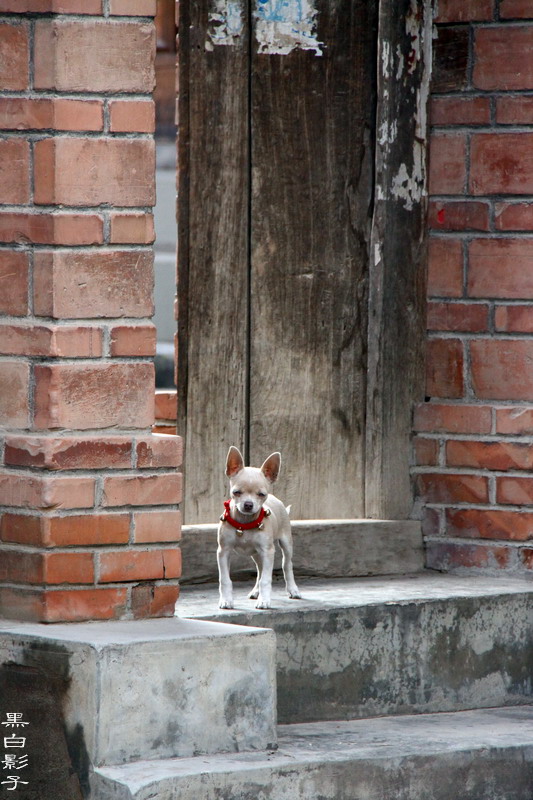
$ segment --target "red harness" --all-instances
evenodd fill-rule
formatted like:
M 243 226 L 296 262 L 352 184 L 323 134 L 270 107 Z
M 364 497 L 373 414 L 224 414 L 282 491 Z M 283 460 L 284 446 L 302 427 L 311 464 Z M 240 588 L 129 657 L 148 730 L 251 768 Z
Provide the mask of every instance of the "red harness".
M 237 535 L 242 536 L 245 530 L 261 529 L 263 526 L 263 521 L 265 517 L 270 515 L 271 513 L 270 509 L 262 507 L 258 516 L 254 521 L 247 523 L 241 523 L 231 517 L 230 510 L 230 500 L 226 500 L 224 503 L 225 512 L 220 518 L 221 521 L 226 522 L 236 529 Z

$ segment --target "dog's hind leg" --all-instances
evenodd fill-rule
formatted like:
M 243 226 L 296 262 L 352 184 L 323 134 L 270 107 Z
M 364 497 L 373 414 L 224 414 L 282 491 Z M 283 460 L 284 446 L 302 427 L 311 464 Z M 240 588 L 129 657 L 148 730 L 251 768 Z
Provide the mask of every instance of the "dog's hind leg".
M 295 582 L 293 571 L 292 558 L 293 553 L 292 536 L 289 530 L 282 534 L 279 539 L 279 544 L 282 551 L 282 568 L 286 584 L 288 594 L 291 599 L 301 599 L 301 594 Z
M 271 591 L 275 549 L 273 544 L 260 550 L 257 554 L 257 561 L 260 566 L 259 590 L 259 594 L 255 608 L 262 609 L 266 609 L 271 607 Z
M 259 595 L 259 591 L 261 574 L 261 568 L 259 560 L 252 556 L 252 558 L 256 566 L 257 570 L 257 576 L 256 581 L 254 587 L 248 595 L 249 599 L 257 599 Z

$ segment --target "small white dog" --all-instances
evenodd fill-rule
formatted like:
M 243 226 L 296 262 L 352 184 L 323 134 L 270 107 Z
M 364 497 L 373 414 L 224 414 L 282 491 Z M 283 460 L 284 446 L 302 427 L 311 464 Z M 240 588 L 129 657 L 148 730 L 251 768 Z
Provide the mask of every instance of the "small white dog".
M 234 446 L 229 449 L 226 465 L 226 474 L 230 480 L 230 499 L 224 503 L 225 508 L 218 530 L 218 548 L 217 553 L 220 583 L 220 608 L 233 608 L 232 583 L 230 577 L 230 558 L 234 549 L 250 555 L 257 567 L 257 580 L 248 597 L 257 600 L 256 607 L 260 609 L 270 608 L 272 577 L 276 540 L 282 549 L 282 566 L 289 598 L 302 598 L 293 577 L 292 558 L 292 537 L 288 511 L 280 500 L 270 493 L 271 486 L 278 477 L 281 460 L 280 453 L 276 452 L 270 455 L 260 468 L 245 467 L 240 451 Z

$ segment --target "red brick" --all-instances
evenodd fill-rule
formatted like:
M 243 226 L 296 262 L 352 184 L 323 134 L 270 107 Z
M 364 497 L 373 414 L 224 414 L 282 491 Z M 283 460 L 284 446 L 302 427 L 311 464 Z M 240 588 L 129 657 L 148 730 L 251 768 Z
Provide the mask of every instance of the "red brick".
M 102 355 L 102 333 L 101 329 L 88 326 L 65 326 L 21 324 L 0 325 L 0 354 L 60 357 L 98 357 Z
M 35 253 L 34 290 L 34 308 L 37 315 L 50 316 L 61 319 L 93 317 L 147 317 L 153 313 L 152 289 L 153 283 L 153 253 L 149 251 L 108 250 L 86 251 L 43 251 Z
M 428 310 L 427 325 L 429 330 L 438 331 L 462 331 L 475 332 L 486 331 L 488 327 L 488 306 L 483 304 L 428 302 Z
M 519 552 L 520 559 L 522 564 L 528 569 L 533 569 L 533 548 L 521 548 Z
M 0 581 L 14 583 L 27 583 L 34 584 L 43 582 L 43 554 L 12 550 L 2 552 L 0 560 Z
M 453 440 L 446 443 L 446 462 L 449 466 L 479 468 L 499 471 L 516 470 L 531 470 L 533 466 L 533 446 L 527 443 L 491 442 L 478 442 L 470 440 L 460 441 Z
M 102 553 L 100 557 L 100 581 L 104 583 L 130 581 L 163 579 L 165 571 L 164 566 L 164 550 L 122 550 L 120 551 L 107 551 Z
M 163 435 L 152 435 L 137 441 L 136 445 L 137 467 L 142 468 L 157 468 L 178 466 L 182 463 L 183 447 L 183 443 L 181 437 L 174 435 L 165 434 Z
M 114 15 L 135 16 L 155 16 L 156 12 L 156 0 L 110 0 L 110 14 Z
M 463 293 L 463 249 L 461 240 L 446 238 L 431 238 L 429 242 L 428 269 L 428 295 L 438 297 L 461 297 Z
M 63 621 L 74 622 L 93 620 L 101 620 L 120 619 L 124 617 L 127 600 L 127 590 L 122 588 L 94 588 L 89 589 L 52 590 L 45 593 L 45 610 L 41 621 L 50 623 Z
M 533 298 L 533 241 L 525 239 L 510 239 L 479 239 L 471 241 L 469 253 L 468 294 L 472 297 L 526 299 Z
M 21 139 L 0 140 L 0 183 L 2 187 L 2 202 L 8 204 L 25 204 L 29 202 L 30 192 L 29 153 L 29 143 Z
M 533 435 L 533 408 L 521 407 L 498 408 L 496 412 L 496 429 L 497 433 L 508 434 L 522 434 Z
M 152 244 L 155 238 L 154 221 L 152 214 L 141 212 L 134 213 L 112 212 L 110 216 L 110 243 L 115 244 Z
M 494 16 L 493 12 L 494 0 L 439 0 L 438 7 L 438 14 L 435 21 L 440 23 L 483 21 L 492 20 Z
M 456 404 L 450 405 L 434 403 L 424 403 L 415 407 L 414 428 L 418 432 L 471 433 L 487 434 L 491 433 L 492 416 L 491 407 L 485 406 Z
M 523 541 L 533 538 L 533 513 L 528 513 L 500 510 L 485 509 L 481 510 L 473 509 L 463 509 L 461 510 L 447 510 L 446 514 L 447 520 L 447 533 L 452 536 L 517 541 Z
M 177 420 L 177 390 L 158 390 L 155 394 L 155 418 L 158 420 Z
M 482 476 L 446 473 L 436 473 L 417 475 L 418 495 L 427 503 L 483 503 L 488 502 L 488 485 L 487 478 Z
M 170 617 L 174 616 L 175 608 L 180 592 L 180 587 L 176 585 L 168 585 L 144 584 L 132 586 L 131 601 L 133 617 L 137 619 L 155 617 Z
M 154 369 L 152 363 L 133 362 L 129 363 L 84 365 L 70 364 L 36 365 L 35 370 L 35 414 L 34 425 L 35 429 L 58 428 L 71 428 L 83 430 L 92 428 L 123 427 L 142 428 L 151 426 L 153 419 L 153 399 Z
M 528 505 L 533 505 L 533 479 L 524 477 L 502 477 L 497 479 L 497 502 L 503 504 L 508 504 L 521 506 Z
M 164 576 L 167 579 L 175 579 L 181 577 L 182 571 L 182 559 L 181 550 L 177 548 L 163 550 Z
M 94 505 L 95 478 L 65 476 L 43 477 L 31 474 L 0 473 L 0 505 L 41 509 L 44 510 L 78 508 L 88 508 Z
M 38 20 L 35 27 L 35 88 L 74 92 L 151 92 L 154 86 L 154 72 L 155 30 L 152 24 L 139 24 L 135 22 L 104 20 L 56 20 Z
M 27 25 L 0 23 L 0 84 L 3 90 L 24 90 L 28 88 L 29 74 L 29 41 Z
M 432 339 L 427 342 L 426 392 L 430 397 L 451 398 L 458 398 L 464 395 L 463 364 L 464 355 L 462 342 L 457 339 Z
M 76 206 L 92 206 L 104 203 L 122 206 L 149 206 L 155 204 L 154 165 L 154 141 L 149 139 L 75 138 L 58 138 L 37 141 L 34 149 L 35 203 L 40 204 L 62 204 Z M 135 170 L 134 181 L 132 177 L 133 164 Z
M 522 202 L 516 203 L 495 203 L 495 225 L 497 230 L 518 230 L 533 231 L 533 203 Z
M 490 230 L 489 211 L 489 204 L 473 201 L 459 202 L 431 201 L 429 207 L 428 224 L 431 229 L 444 231 L 477 230 L 486 231 Z
M 0 313 L 12 316 L 24 316 L 28 310 L 28 254 L 24 252 L 0 250 Z
M 42 621 L 45 609 L 44 602 L 44 592 L 40 589 L 13 588 L 9 587 L 0 587 L 0 616 L 7 618 L 15 618 L 19 620 L 32 621 Z
M 94 572 L 93 555 L 90 553 L 46 553 L 42 555 L 44 573 L 43 577 L 46 584 L 90 584 L 94 582 Z
M 431 125 L 469 125 L 486 124 L 490 123 L 490 100 L 486 97 L 433 97 L 431 100 Z
M 135 532 L 134 539 L 135 543 L 178 542 L 181 537 L 181 512 L 173 510 L 163 511 L 141 511 L 133 513 Z
M 476 397 L 511 401 L 516 400 L 533 400 L 533 375 L 529 369 L 529 365 L 533 362 L 533 340 L 504 340 L 477 340 L 471 342 L 472 368 L 472 383 Z
M 32 130 L 53 129 L 63 131 L 101 131 L 103 127 L 103 103 L 99 100 L 79 100 L 58 98 L 48 99 L 37 99 L 2 97 L 0 101 L 0 128 L 7 130 Z
M 507 306 L 497 306 L 495 313 L 495 326 L 497 331 L 523 333 L 533 333 L 533 305 L 511 305 Z
M 421 466 L 436 466 L 438 462 L 439 445 L 438 440 L 419 437 L 416 437 L 414 441 L 415 455 L 415 464 Z
M 155 355 L 157 331 L 153 324 L 148 324 L 144 325 L 123 325 L 111 327 L 110 356 L 150 356 Z
M 504 568 L 509 565 L 510 557 L 510 547 L 500 546 L 470 545 L 459 543 L 430 541 L 426 545 L 426 563 L 429 568 L 447 571 L 462 568 L 468 569 L 477 568 Z
M 110 131 L 114 133 L 121 132 L 136 132 L 153 133 L 155 129 L 155 105 L 153 100 L 111 100 L 109 104 L 110 116 Z
M 527 125 L 533 123 L 533 98 L 522 96 L 503 96 L 496 99 L 496 122 L 500 124 L 523 124 Z
M 0 212 L 0 242 L 12 242 L 46 244 L 79 245 L 98 244 L 103 242 L 103 217 L 93 214 L 73 214 L 58 212 L 50 214 L 11 212 Z
M 129 540 L 130 519 L 128 514 L 109 513 L 62 516 L 41 516 L 37 517 L 13 513 L 5 513 L 0 521 L 0 537 L 1 541 L 44 547 L 61 547 L 87 545 L 127 544 Z
M 0 541 L 28 545 L 33 545 L 38 546 L 43 544 L 43 523 L 46 518 L 42 516 L 37 517 L 33 516 L 6 512 L 0 518 Z
M 439 510 L 434 508 L 424 507 L 422 513 L 422 533 L 424 537 L 429 536 L 434 536 L 439 535 L 440 527 L 440 514 Z
M 111 507 L 127 505 L 172 505 L 180 502 L 181 496 L 181 474 L 173 473 L 159 473 L 155 475 L 131 475 L 104 478 L 104 495 L 102 505 L 106 507 Z
M 0 0 L 0 13 L 64 13 L 87 14 L 98 15 L 102 13 L 102 0 Z
M 475 61 L 473 75 L 473 83 L 476 88 L 487 90 L 506 90 L 529 89 L 533 88 L 533 61 L 530 56 L 533 48 L 533 29 L 528 26 L 506 26 L 481 27 L 476 30 L 475 39 Z
M 29 424 L 29 389 L 30 371 L 28 363 L 11 360 L 0 361 L 0 426 L 8 428 L 26 428 Z
M 500 16 L 502 19 L 509 18 L 520 18 L 533 19 L 533 9 L 531 5 L 531 0 L 500 0 Z
M 61 437 L 43 437 L 32 433 L 21 436 L 7 434 L 5 441 L 4 461 L 7 466 L 37 467 L 49 470 L 131 468 L 132 460 L 132 439 L 126 436 L 86 437 L 73 436 Z
M 476 134 L 472 135 L 471 154 L 470 189 L 474 195 L 498 194 L 533 194 L 533 133 L 518 133 Z
M 466 175 L 466 136 L 462 133 L 433 133 L 431 137 L 430 150 L 429 194 L 463 194 Z

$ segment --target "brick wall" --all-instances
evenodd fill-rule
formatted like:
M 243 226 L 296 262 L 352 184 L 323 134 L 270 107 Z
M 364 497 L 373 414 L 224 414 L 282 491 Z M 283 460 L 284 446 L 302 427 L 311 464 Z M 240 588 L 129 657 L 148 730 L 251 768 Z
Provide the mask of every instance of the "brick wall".
M 427 542 L 428 566 L 439 568 L 482 568 L 525 572 L 533 568 L 533 258 L 533 4 L 528 0 L 440 0 L 433 79 L 429 225 L 431 230 L 429 274 L 427 401 L 415 411 L 415 475 Z
M 152 324 L 154 163 L 153 61 L 155 0 L 0 0 L 0 225 L 0 611 L 4 616 L 49 621 L 172 615 L 180 576 L 179 519 L 181 441 L 176 435 L 153 436 L 155 330 Z

